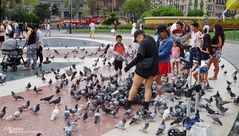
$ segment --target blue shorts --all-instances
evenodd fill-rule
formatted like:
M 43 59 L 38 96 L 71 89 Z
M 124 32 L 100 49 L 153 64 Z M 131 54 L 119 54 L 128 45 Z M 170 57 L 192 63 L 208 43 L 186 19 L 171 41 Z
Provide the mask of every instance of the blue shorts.
M 203 74 L 208 72 L 208 68 L 205 66 L 200 68 L 200 73 L 202 73 Z

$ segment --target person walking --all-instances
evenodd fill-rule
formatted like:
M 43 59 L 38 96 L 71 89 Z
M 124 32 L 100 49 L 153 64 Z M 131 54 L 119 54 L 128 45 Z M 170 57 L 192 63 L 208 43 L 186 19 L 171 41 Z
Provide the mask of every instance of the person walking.
M 36 38 L 37 52 L 37 61 L 39 57 L 40 61 L 40 62 L 38 66 L 41 67 L 42 66 L 43 58 L 43 52 L 42 54 L 43 49 L 42 44 L 43 46 L 43 39 L 41 30 L 39 29 L 39 25 L 36 25 L 35 29 L 36 33 Z
M 50 37 L 51 35 L 51 27 L 49 23 L 49 21 L 46 25 L 46 32 L 45 36 L 49 35 Z
M 92 22 L 89 24 L 90 30 L 90 38 L 94 38 L 94 36 L 95 26 L 96 26 L 94 22 Z
M 34 70 L 36 66 L 37 54 L 36 38 L 36 35 L 35 28 L 31 25 L 28 24 L 27 27 L 27 32 L 25 38 L 27 42 L 27 59 L 25 67 L 25 69 L 29 69 L 31 66 Z
M 221 56 L 222 48 L 224 44 L 225 40 L 225 36 L 224 31 L 221 25 L 220 24 L 216 24 L 213 30 L 214 32 L 214 36 L 211 41 L 210 54 L 211 56 L 208 63 L 208 67 L 210 70 L 211 64 L 213 64 L 215 68 L 213 77 L 209 78 L 209 80 L 217 80 L 218 73 L 220 69 L 219 68 L 219 61 Z
M 141 30 L 136 30 L 134 34 L 135 42 L 139 42 L 140 45 L 138 51 L 137 56 L 124 68 L 125 72 L 129 71 L 132 67 L 136 65 L 135 73 L 133 79 L 133 83 L 129 92 L 128 99 L 126 103 L 125 108 L 127 110 L 131 108 L 131 105 L 137 93 L 140 86 L 144 83 L 145 91 L 144 98 L 143 109 L 148 110 L 149 108 L 149 104 L 151 100 L 152 95 L 152 91 L 151 89 L 154 78 L 158 73 L 158 49 L 155 41 L 153 37 L 147 35 Z

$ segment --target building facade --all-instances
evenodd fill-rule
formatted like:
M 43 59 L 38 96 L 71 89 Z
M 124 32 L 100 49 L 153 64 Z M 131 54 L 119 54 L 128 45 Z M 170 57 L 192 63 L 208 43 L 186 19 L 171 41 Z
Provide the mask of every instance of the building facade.
M 50 4 L 50 9 L 52 12 L 52 7 L 55 5 L 56 6 L 58 11 L 57 15 L 62 19 L 69 19 L 70 17 L 70 1 L 72 2 L 72 18 L 75 19 L 79 19 L 83 17 L 81 16 L 83 16 L 87 9 L 87 2 L 86 0 L 39 0 L 40 3 L 49 4 Z
M 123 0 L 88 0 L 88 15 L 91 16 L 110 16 L 108 15 L 112 12 L 118 12 L 121 16 L 122 12 L 118 9 L 120 9 L 123 3 Z
M 217 17 L 221 15 L 224 10 L 225 12 L 226 6 L 225 7 L 226 0 L 152 0 L 152 4 L 157 7 L 158 6 L 169 5 L 181 10 L 182 12 L 183 10 L 184 15 L 187 15 L 188 12 L 194 9 L 201 9 L 205 12 L 203 13 L 210 16 L 215 16 Z M 227 14 L 233 15 L 237 12 L 233 11 L 228 11 Z

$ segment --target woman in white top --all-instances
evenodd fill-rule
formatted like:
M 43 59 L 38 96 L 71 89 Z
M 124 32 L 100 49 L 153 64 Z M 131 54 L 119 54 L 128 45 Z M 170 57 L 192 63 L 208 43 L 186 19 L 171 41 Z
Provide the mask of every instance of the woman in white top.
M 137 29 L 136 28 L 136 23 L 133 23 L 132 26 L 131 35 L 135 35 L 134 34 Z

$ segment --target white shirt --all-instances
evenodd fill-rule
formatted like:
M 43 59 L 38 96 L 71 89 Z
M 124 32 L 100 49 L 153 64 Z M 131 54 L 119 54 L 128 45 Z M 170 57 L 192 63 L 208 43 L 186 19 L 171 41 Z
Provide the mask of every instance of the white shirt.
M 191 35 L 190 45 L 193 47 L 200 47 L 200 43 L 202 39 L 202 35 L 203 36 L 201 32 L 199 30 L 198 32 L 194 33 L 196 32 L 192 32 Z
M 207 29 L 207 33 L 208 33 L 210 28 L 209 25 L 205 25 L 203 28 L 203 32 L 206 28 Z
M 207 67 L 207 65 L 205 61 L 201 61 L 201 65 L 200 68 L 205 67 Z
M 37 36 L 36 41 L 40 43 L 42 46 L 43 44 L 43 38 L 42 33 L 40 29 L 38 29 L 36 35 L 37 33 Z
M 8 33 L 12 31 L 12 27 L 9 25 L 7 25 L 6 29 L 6 33 Z
M 95 30 L 95 22 L 94 24 L 93 22 L 89 24 L 90 30 Z
M 47 30 L 50 30 L 51 29 L 50 24 L 47 24 Z

